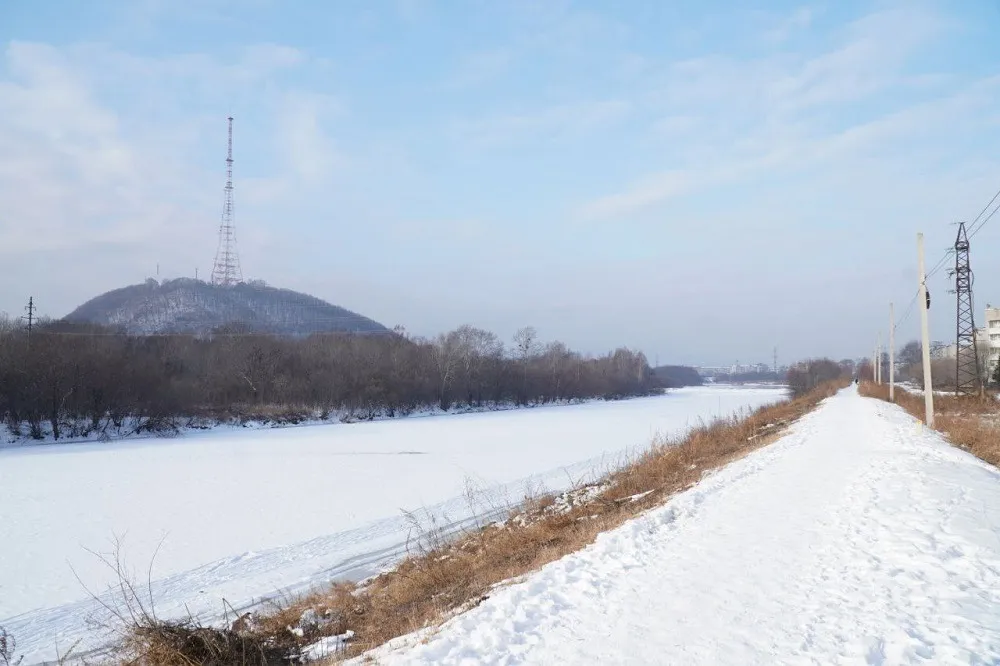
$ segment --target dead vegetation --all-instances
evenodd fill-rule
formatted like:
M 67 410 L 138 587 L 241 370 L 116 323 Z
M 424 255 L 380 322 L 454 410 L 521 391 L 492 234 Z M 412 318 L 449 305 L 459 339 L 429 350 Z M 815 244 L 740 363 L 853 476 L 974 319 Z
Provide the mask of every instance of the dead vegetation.
M 162 622 L 151 612 L 126 615 L 130 627 L 122 646 L 120 662 L 132 665 L 159 664 L 174 666 L 238 664 L 267 666 L 302 659 L 304 648 L 329 635 L 336 654 L 308 654 L 333 661 L 360 653 L 422 628 L 436 626 L 446 619 L 487 599 L 496 587 L 590 544 L 599 533 L 615 528 L 697 482 L 706 473 L 775 440 L 783 428 L 846 384 L 846 379 L 824 383 L 804 396 L 735 417 L 697 426 L 679 441 L 657 443 L 641 456 L 599 481 L 556 496 L 543 494 L 523 503 L 503 521 L 490 523 L 457 537 L 426 530 L 412 545 L 410 556 L 390 571 L 358 584 L 339 583 L 275 608 L 242 616 L 228 628 L 207 628 L 192 622 Z
M 23 661 L 23 656 L 18 654 L 16 640 L 4 627 L 0 626 L 0 666 L 19 666 Z
M 934 396 L 935 427 L 955 445 L 1000 468 L 1000 404 L 994 395 L 988 393 L 982 396 Z M 897 388 L 894 401 L 922 422 L 925 416 L 924 398 L 922 394 L 913 394 Z M 861 395 L 889 401 L 888 385 L 863 382 L 858 389 Z

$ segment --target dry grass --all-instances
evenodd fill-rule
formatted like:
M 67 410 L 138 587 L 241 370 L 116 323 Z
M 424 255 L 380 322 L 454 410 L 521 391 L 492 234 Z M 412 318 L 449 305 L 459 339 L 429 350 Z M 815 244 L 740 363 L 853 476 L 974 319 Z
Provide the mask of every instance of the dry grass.
M 261 634 L 236 632 L 230 629 L 220 629 L 201 626 L 190 622 L 159 622 L 153 624 L 135 627 L 130 637 L 122 663 L 136 666 L 150 664 L 161 666 L 283 666 L 287 665 L 290 646 L 281 644 Z
M 678 442 L 663 442 L 596 484 L 580 488 L 568 494 L 580 501 L 566 501 L 566 495 L 535 497 L 501 524 L 492 524 L 448 541 L 432 538 L 415 545 L 415 552 L 391 571 L 364 582 L 363 586 L 341 583 L 297 600 L 281 608 L 252 618 L 250 634 L 255 645 L 287 647 L 286 656 L 294 656 L 296 647 L 289 647 L 290 640 L 300 647 L 322 636 L 353 632 L 351 644 L 333 659 L 355 655 L 422 628 L 436 626 L 449 617 L 486 600 L 497 585 L 523 575 L 590 544 L 598 534 L 618 526 L 697 482 L 704 474 L 775 440 L 783 428 L 844 386 L 847 381 L 824 384 L 803 397 L 759 409 L 739 418 L 725 419 L 697 427 Z M 188 649 L 176 632 L 176 625 L 162 625 L 153 631 L 140 627 L 132 632 L 134 663 L 176 664 L 269 663 L 256 656 L 248 661 L 202 661 L 203 649 Z M 303 614 L 324 620 L 301 632 Z M 189 633 L 206 630 L 185 625 Z
M 983 397 L 934 396 L 935 427 L 955 445 L 1000 468 L 1000 404 L 993 395 L 987 394 Z M 912 394 L 903 390 L 896 390 L 895 401 L 913 416 L 923 421 L 925 416 L 924 399 L 922 395 Z M 888 386 L 865 382 L 858 388 L 861 395 L 889 401 Z

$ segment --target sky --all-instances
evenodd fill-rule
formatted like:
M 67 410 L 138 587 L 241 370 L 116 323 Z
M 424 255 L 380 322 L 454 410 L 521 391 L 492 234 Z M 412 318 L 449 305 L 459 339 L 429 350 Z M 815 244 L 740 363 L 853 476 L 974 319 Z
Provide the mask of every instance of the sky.
M 807 357 L 869 356 L 877 334 L 888 335 L 890 301 L 902 317 L 917 290 L 916 233 L 925 233 L 929 267 L 953 244 L 957 221 L 974 219 L 1000 187 L 1000 2 L 860 1 L 762 3 L 648 0 L 573 2 L 566 0 L 121 0 L 0 0 L 0 310 L 18 316 L 31 295 L 42 314 L 58 317 L 104 291 L 147 279 L 209 275 L 216 249 L 225 178 L 226 116 L 234 119 L 236 231 L 244 276 L 315 295 L 416 335 L 430 336 L 466 323 L 492 330 L 508 340 L 522 325 L 595 355 L 623 345 L 644 351 L 651 361 L 702 364 L 769 361 L 776 346 L 780 363 Z M 1000 303 L 1000 218 L 997 214 L 972 240 L 977 318 L 987 302 Z M 953 338 L 955 303 L 946 269 L 930 278 L 932 338 Z M 919 313 L 911 308 L 896 338 L 916 338 Z

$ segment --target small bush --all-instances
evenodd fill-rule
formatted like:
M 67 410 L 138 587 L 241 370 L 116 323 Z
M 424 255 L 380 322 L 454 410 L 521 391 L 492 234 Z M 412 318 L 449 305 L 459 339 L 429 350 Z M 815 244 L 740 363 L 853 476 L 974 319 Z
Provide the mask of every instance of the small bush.
M 135 665 L 180 666 L 202 665 L 207 666 L 287 666 L 289 650 L 287 646 L 280 646 L 267 637 L 249 632 L 243 633 L 228 629 L 219 629 L 201 626 L 192 621 L 170 622 L 159 621 L 146 625 L 137 625 L 131 633 L 126 652 L 126 663 Z

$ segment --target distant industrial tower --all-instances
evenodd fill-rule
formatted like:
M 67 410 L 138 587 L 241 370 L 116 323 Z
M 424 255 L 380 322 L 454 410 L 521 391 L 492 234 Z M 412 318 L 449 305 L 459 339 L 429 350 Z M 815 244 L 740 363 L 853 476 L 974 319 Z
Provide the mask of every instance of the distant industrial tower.
M 954 270 L 955 284 L 955 292 L 957 297 L 956 342 L 956 393 L 968 395 L 979 393 L 982 387 L 974 321 L 973 298 L 972 289 L 974 278 L 971 270 L 969 252 L 970 246 L 964 222 L 959 224 L 955 245 L 956 266 Z
M 233 117 L 228 117 L 227 181 L 224 190 L 224 204 L 219 232 L 219 242 L 211 278 L 212 284 L 229 287 L 242 282 L 242 277 L 235 235 L 232 168 L 233 162 L 232 152 L 233 140 L 232 129 Z

